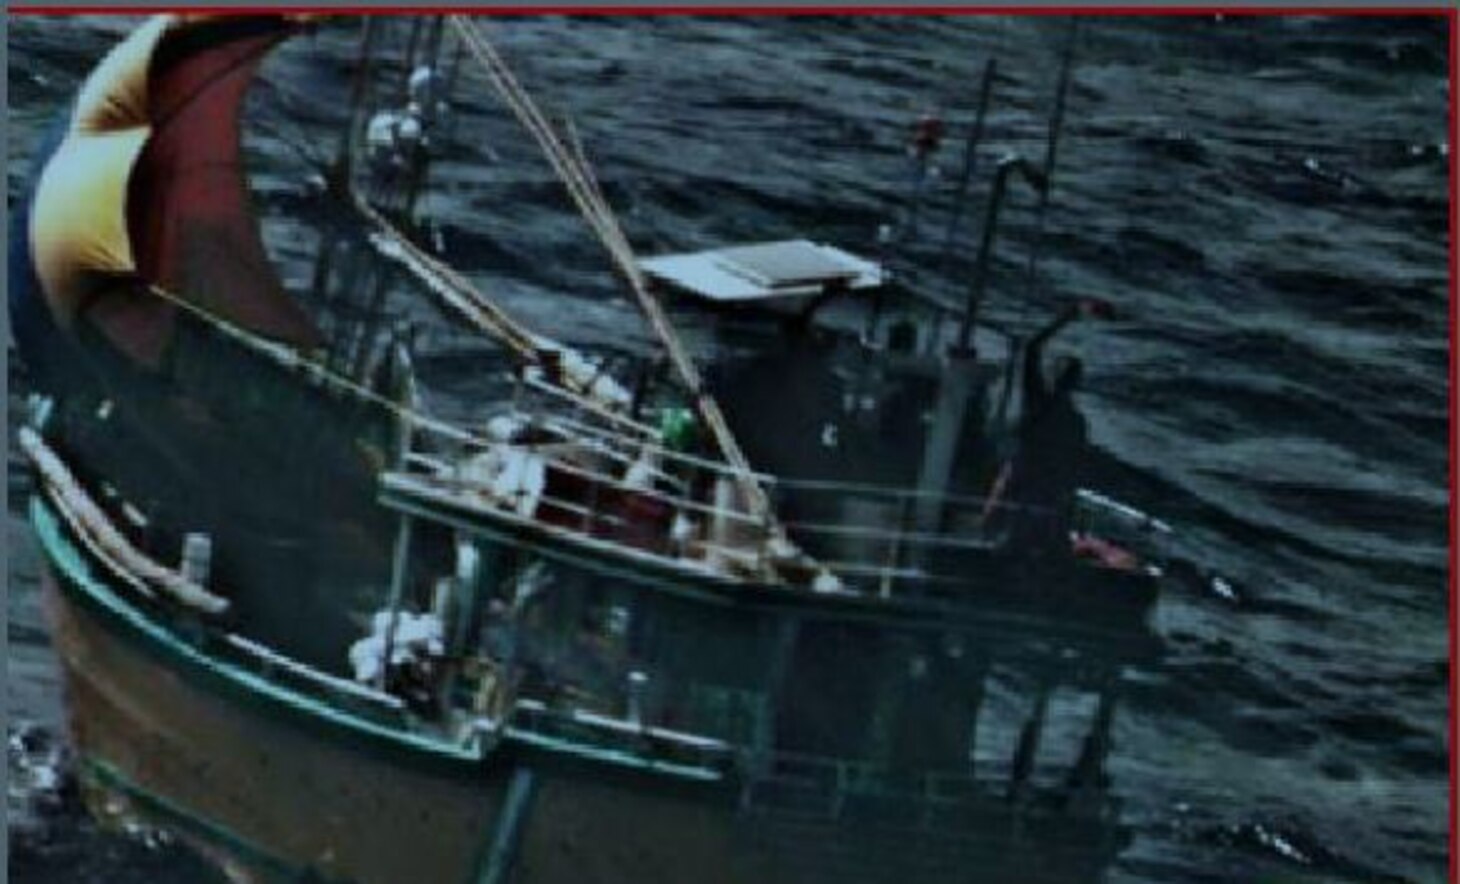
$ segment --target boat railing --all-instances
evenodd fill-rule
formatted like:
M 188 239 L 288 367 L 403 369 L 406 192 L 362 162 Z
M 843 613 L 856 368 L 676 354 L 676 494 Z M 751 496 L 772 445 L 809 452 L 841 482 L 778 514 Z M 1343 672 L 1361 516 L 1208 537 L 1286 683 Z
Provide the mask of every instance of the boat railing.
M 515 397 L 516 414 L 530 419 L 549 420 L 618 449 L 630 452 L 634 455 L 650 455 L 664 463 L 674 465 L 678 472 L 694 476 L 698 470 L 706 477 L 734 475 L 731 467 L 723 461 L 707 458 L 663 444 L 657 430 L 619 416 L 606 417 L 601 409 L 590 409 L 547 384 L 530 383 Z M 749 475 L 762 484 L 775 483 L 777 478 L 769 473 L 753 472 Z M 625 432 L 614 427 L 629 427 L 632 432 Z M 530 393 L 541 394 L 536 400 Z
M 409 477 L 473 507 L 502 511 L 587 540 L 622 544 L 674 564 L 744 575 L 764 575 L 782 535 L 837 577 L 836 589 L 867 595 L 956 593 L 967 581 L 968 559 L 1002 552 L 1012 526 L 1059 520 L 1057 511 L 1003 499 L 874 484 L 804 480 L 755 474 L 773 502 L 774 517 L 751 513 L 739 497 L 736 472 L 727 464 L 662 445 L 657 434 L 621 415 L 609 415 L 557 394 L 550 386 L 523 383 L 507 416 L 527 431 L 514 442 L 470 433 L 459 457 L 409 458 L 408 466 L 425 469 Z M 503 493 L 457 466 L 495 449 L 540 459 L 550 473 L 543 487 L 530 493 L 520 488 Z M 535 501 L 522 507 L 526 495 Z
M 528 420 L 554 424 L 602 443 L 625 465 L 648 453 L 664 465 L 663 472 L 696 485 L 732 478 L 734 474 L 730 466 L 722 461 L 709 459 L 662 444 L 656 432 L 641 424 L 633 423 L 636 433 L 626 434 L 612 428 L 626 420 L 616 415 L 610 425 L 599 423 L 604 418 L 599 410 L 588 410 L 580 403 L 548 384 L 528 384 L 530 390 L 540 392 L 557 409 L 546 407 L 524 392 L 517 394 L 513 415 Z M 774 499 L 778 495 L 823 495 L 933 504 L 949 509 L 984 512 L 1054 515 L 1051 510 L 987 497 L 871 483 L 795 479 L 762 472 L 752 472 L 751 476 L 765 487 Z
M 292 685 L 382 723 L 400 724 L 405 721 L 405 704 L 399 697 L 322 671 L 258 642 L 234 633 L 223 635 L 223 643 L 232 656 L 257 673 L 273 681 Z
M 658 726 L 631 718 L 620 718 L 578 708 L 558 709 L 541 700 L 522 697 L 514 702 L 506 723 L 508 733 L 538 741 L 545 740 L 585 747 L 597 752 L 624 754 L 647 763 L 706 771 L 724 772 L 733 762 L 733 746 L 721 740 Z
M 834 821 L 857 812 L 877 811 L 900 824 L 915 827 L 932 827 L 941 815 L 956 815 L 959 809 L 971 808 L 1002 796 L 1012 767 L 1004 762 L 983 761 L 956 769 L 902 769 L 871 761 L 777 751 L 750 767 L 741 784 L 740 805 L 742 813 L 817 817 Z
M 521 698 L 513 703 L 503 732 L 525 742 L 560 749 L 566 747 L 606 757 L 628 757 L 644 765 L 724 776 L 732 774 L 740 789 L 739 803 L 742 813 L 798 814 L 836 820 L 849 813 L 880 807 L 910 826 L 934 826 L 938 817 L 1002 798 L 1013 775 L 1013 762 L 985 758 L 948 768 L 903 767 L 866 759 L 844 758 L 789 751 L 765 752 L 731 742 L 577 708 L 559 709 L 539 699 Z
M 1005 550 L 1012 527 L 1050 527 L 1060 516 L 1052 509 L 992 498 L 881 485 L 792 479 L 776 482 L 774 499 L 786 501 L 786 529 L 795 540 L 862 592 L 885 597 L 909 594 L 924 596 L 956 593 L 967 586 L 970 569 Z
M 1083 534 L 1091 534 L 1115 541 L 1153 557 L 1158 557 L 1158 550 L 1163 538 L 1172 536 L 1174 531 L 1170 524 L 1147 513 L 1091 489 L 1081 488 L 1075 492 L 1074 530 Z
M 757 765 L 742 764 L 739 801 L 741 813 L 750 816 L 787 817 L 835 822 L 854 818 L 862 822 L 878 821 L 899 828 L 927 830 L 967 830 L 979 813 L 995 807 L 997 813 L 1008 812 L 1009 787 L 1014 777 L 1013 763 L 984 758 L 955 768 L 937 769 L 902 768 L 874 761 L 776 751 L 760 758 Z M 1071 794 L 1067 782 L 1041 785 L 1025 784 L 1026 794 L 1054 799 L 1050 806 L 1064 809 Z M 1119 800 L 1113 796 L 1098 792 L 1098 800 L 1086 806 L 1097 814 L 1110 810 Z
M 527 519 L 585 539 L 624 543 L 642 553 L 685 564 L 732 564 L 746 571 L 755 571 L 765 560 L 766 525 L 743 512 L 723 509 L 688 496 L 630 485 L 621 478 L 583 466 L 554 459 L 552 469 L 581 484 L 573 496 L 545 490 L 536 494 L 534 512 Z M 959 584 L 963 576 L 953 563 L 939 562 L 939 557 L 995 553 L 1002 548 L 1002 536 L 984 527 L 982 510 L 966 505 L 946 505 L 950 529 L 920 532 L 908 522 L 917 501 L 911 494 L 893 502 L 885 518 L 859 524 L 790 520 L 780 523 L 798 545 L 818 552 L 821 564 L 848 583 L 848 590 L 887 596 L 910 588 L 930 592 Z M 513 500 L 500 500 L 478 482 L 454 474 L 445 462 L 414 460 L 432 471 L 409 479 L 464 503 L 513 512 Z M 658 511 L 658 518 L 642 518 L 625 503 L 631 499 L 652 504 Z M 692 535 L 676 536 L 674 525 L 681 520 L 700 523 Z M 718 520 L 730 528 L 719 540 L 704 524 Z M 1050 518 L 1045 512 L 1026 508 L 1022 514 L 1030 518 Z M 857 493 L 849 492 L 843 501 L 857 499 Z

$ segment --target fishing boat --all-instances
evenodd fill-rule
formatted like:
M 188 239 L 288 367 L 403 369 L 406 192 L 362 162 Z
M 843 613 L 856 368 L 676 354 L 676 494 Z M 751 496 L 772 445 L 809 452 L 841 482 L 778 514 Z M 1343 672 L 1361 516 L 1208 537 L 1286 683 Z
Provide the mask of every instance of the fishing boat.
M 141 821 L 177 832 L 241 880 L 499 882 L 1097 880 L 1124 841 L 1104 769 L 1121 668 L 1156 650 L 1140 627 L 1154 600 L 1160 561 L 1088 523 L 1076 533 L 1096 554 L 1014 555 L 1000 521 L 1027 525 L 1050 515 L 937 487 L 788 478 L 756 469 L 738 440 L 748 421 L 721 410 L 606 203 L 579 147 L 548 122 L 471 18 L 413 19 L 403 58 L 389 69 L 379 61 L 395 21 L 368 18 L 345 146 L 318 193 L 337 213 L 312 279 L 286 292 L 261 245 L 239 153 L 242 103 L 259 64 L 284 39 L 324 24 L 311 16 L 155 16 L 93 69 L 45 147 L 13 230 L 10 311 L 36 396 L 17 441 L 35 469 L 30 518 L 44 554 L 46 605 L 65 674 L 70 731 L 91 806 L 103 818 Z M 372 77 L 396 75 L 409 95 L 430 85 L 417 71 L 452 40 L 543 148 L 662 344 L 674 383 L 632 392 L 594 358 L 523 326 L 423 243 L 411 207 L 427 181 L 404 117 L 370 94 Z M 461 326 L 501 344 L 502 403 L 478 420 L 444 420 L 424 408 L 410 328 L 392 320 L 387 292 L 402 279 Z M 1081 740 L 1059 770 L 1040 749 L 1051 696 L 1062 688 L 1093 698 Z M 1015 733 L 980 734 L 989 686 L 1012 681 L 1028 692 L 1029 718 Z M 1149 534 L 1165 525 L 1090 491 L 1081 512 Z M 876 268 L 861 266 L 840 288 L 875 282 Z

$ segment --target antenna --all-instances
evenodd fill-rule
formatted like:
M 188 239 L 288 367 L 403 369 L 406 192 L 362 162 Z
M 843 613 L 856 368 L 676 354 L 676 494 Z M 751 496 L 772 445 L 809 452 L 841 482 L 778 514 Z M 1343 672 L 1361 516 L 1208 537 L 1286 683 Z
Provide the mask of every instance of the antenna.
M 957 184 L 952 211 L 946 231 L 939 263 L 945 270 L 951 257 L 953 244 L 962 222 L 966 204 L 967 193 L 976 165 L 978 145 L 982 140 L 992 85 L 997 73 L 997 60 L 990 57 L 984 69 L 974 121 L 966 145 L 963 165 Z
M 1044 186 L 1041 190 L 1037 206 L 1035 232 L 1031 244 L 1026 276 L 1026 304 L 1031 300 L 1035 288 L 1037 265 L 1043 243 L 1045 222 L 1052 185 L 1052 179 L 1067 101 L 1080 22 L 1079 18 L 1071 17 L 1066 34 L 1053 112 L 1051 117 L 1042 174 Z
M 1000 161 L 988 199 L 984 224 L 972 280 L 957 338 L 957 349 L 967 352 L 973 343 L 973 330 L 977 321 L 977 316 L 984 299 L 992 258 L 992 248 L 997 229 L 999 215 L 1010 174 L 1018 173 L 1033 187 L 1042 194 L 1047 192 L 1047 183 L 1041 171 L 1028 161 L 1016 155 L 1009 155 Z

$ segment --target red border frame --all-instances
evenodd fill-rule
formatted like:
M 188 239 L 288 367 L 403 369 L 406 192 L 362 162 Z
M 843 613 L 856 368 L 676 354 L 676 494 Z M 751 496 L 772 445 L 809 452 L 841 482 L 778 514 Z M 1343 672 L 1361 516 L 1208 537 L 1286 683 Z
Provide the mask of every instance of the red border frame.
M 1449 828 L 1450 881 L 1460 880 L 1460 858 L 1456 852 L 1457 819 L 1456 787 L 1458 774 L 1456 743 L 1458 713 L 1456 661 L 1460 626 L 1460 574 L 1460 554 L 1457 550 L 1457 479 L 1456 460 L 1460 455 L 1460 448 L 1457 444 L 1457 411 L 1460 407 L 1460 393 L 1456 393 L 1460 380 L 1455 349 L 1460 310 L 1457 306 L 1460 289 L 1460 209 L 1457 205 L 1457 186 L 1460 182 L 1460 163 L 1456 160 L 1460 147 L 1460 123 L 1457 119 L 1457 108 L 1460 104 L 1460 35 L 1460 8 L 1452 7 L 1447 12 L 1450 22 L 1449 159 L 1450 352 L 1449 491 L 1449 513 L 1450 583 L 1449 592 L 1450 628 L 1450 660 L 1449 756 L 1450 760 Z
M 249 14 L 394 15 L 405 14 L 461 14 L 501 16 L 522 15 L 732 15 L 802 16 L 857 15 L 1082 15 L 1101 16 L 1124 15 L 1189 16 L 1235 15 L 1266 16 L 1317 15 L 1340 16 L 1431 16 L 1451 18 L 1452 30 L 1457 9 L 1435 6 L 1405 7 L 1276 7 L 1210 6 L 1172 7 L 1158 4 L 1092 7 L 1070 6 L 959 6 L 873 5 L 845 7 L 812 4 L 795 6 L 733 5 L 720 6 L 654 5 L 587 6 L 568 3 L 515 6 L 467 6 L 455 5 L 399 7 L 293 4 L 229 7 L 206 7 L 209 12 Z M 121 8 L 105 4 L 11 5 L 6 12 L 11 15 L 144 14 L 198 12 L 200 5 L 163 3 Z
M 1460 455 L 1460 423 L 1456 423 L 1460 402 L 1460 363 L 1454 350 L 1460 322 L 1460 256 L 1460 194 L 1456 194 L 1460 176 L 1460 116 L 1460 7 L 1265 7 L 1239 6 L 1179 7 L 1149 5 L 1091 7 L 1071 6 L 873 6 L 839 7 L 834 5 L 774 6 L 689 6 L 661 5 L 585 6 L 580 5 L 367 7 L 280 4 L 276 6 L 215 7 L 219 12 L 256 13 L 318 13 L 328 15 L 366 15 L 459 13 L 500 16 L 523 15 L 756 15 L 781 16 L 850 15 L 1130 15 L 1197 16 L 1224 15 L 1435 16 L 1449 19 L 1449 118 L 1447 127 L 1449 196 L 1449 319 L 1450 325 L 1448 454 L 1449 522 L 1448 526 L 1449 562 L 1448 609 L 1450 706 L 1447 724 L 1450 788 L 1448 804 L 1449 880 L 1460 881 L 1460 857 L 1456 850 L 1460 813 L 1456 800 L 1456 788 L 1460 773 L 1455 743 L 1460 723 L 1456 700 L 1460 700 L 1460 682 L 1455 669 L 1460 640 L 1460 550 L 1460 510 L 1457 506 L 1457 459 Z M 8 7 L 7 15 L 149 14 L 198 11 L 199 5 L 163 4 L 128 8 L 104 5 L 44 5 Z

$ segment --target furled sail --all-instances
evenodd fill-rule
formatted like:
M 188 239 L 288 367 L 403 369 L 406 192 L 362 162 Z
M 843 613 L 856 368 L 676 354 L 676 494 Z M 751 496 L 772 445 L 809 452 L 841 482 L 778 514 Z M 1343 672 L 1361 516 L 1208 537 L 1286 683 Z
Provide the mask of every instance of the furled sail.
M 210 313 L 261 335 L 304 349 L 318 344 L 318 334 L 299 305 L 284 292 L 267 259 L 249 203 L 240 150 L 240 109 L 251 79 L 267 51 L 299 27 L 298 18 L 275 16 L 163 16 L 151 18 L 105 58 L 83 84 L 60 142 L 40 171 L 30 205 L 26 234 L 33 281 L 52 321 L 63 330 L 87 321 L 127 356 L 145 365 L 158 365 L 172 336 L 176 306 L 148 292 L 155 285 Z

